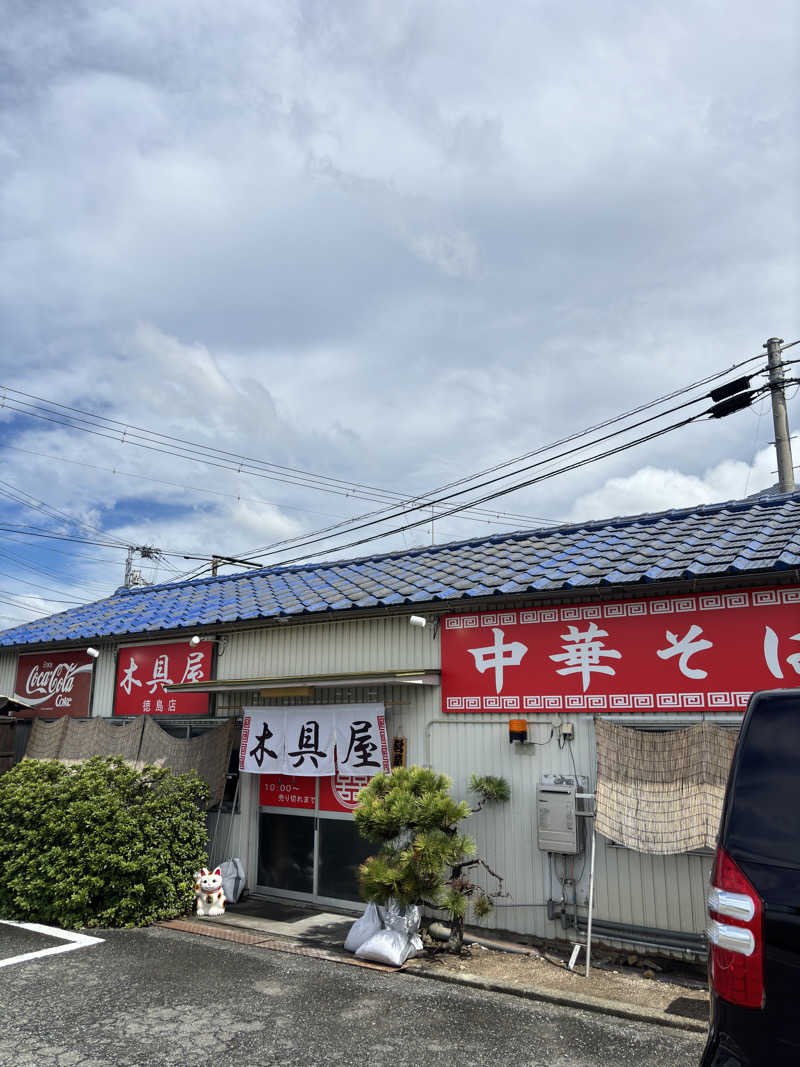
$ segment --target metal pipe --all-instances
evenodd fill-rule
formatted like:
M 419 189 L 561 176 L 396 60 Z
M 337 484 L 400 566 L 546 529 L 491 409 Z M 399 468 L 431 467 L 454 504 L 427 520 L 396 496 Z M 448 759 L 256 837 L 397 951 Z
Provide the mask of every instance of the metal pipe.
M 666 930 L 613 921 L 593 918 L 593 936 L 604 942 L 610 941 L 633 944 L 644 947 L 699 956 L 706 952 L 706 942 L 703 934 Z M 588 919 L 579 915 L 579 930 L 587 929 Z
M 588 918 L 587 927 L 586 956 L 586 964 L 585 975 L 588 979 L 590 975 L 591 946 L 592 932 L 593 904 L 595 859 L 595 848 L 596 836 L 593 824 L 592 831 L 591 852 L 589 882 Z

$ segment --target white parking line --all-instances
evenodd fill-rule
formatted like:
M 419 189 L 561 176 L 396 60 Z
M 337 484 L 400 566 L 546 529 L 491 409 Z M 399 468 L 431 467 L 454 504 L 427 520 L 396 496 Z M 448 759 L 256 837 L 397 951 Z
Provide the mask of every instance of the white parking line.
M 22 954 L 6 959 L 0 959 L 0 968 L 55 954 L 67 952 L 80 948 L 102 943 L 103 939 L 34 923 L 17 922 L 6 920 L 0 920 L 0 924 L 10 926 L 66 941 L 67 944 L 59 945 L 36 951 Z

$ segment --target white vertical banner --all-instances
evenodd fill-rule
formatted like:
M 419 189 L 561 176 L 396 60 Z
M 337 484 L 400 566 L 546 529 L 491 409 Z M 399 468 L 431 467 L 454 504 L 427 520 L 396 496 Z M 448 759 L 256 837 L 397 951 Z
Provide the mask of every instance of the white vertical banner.
M 382 771 L 390 772 L 390 764 L 385 718 L 385 708 L 383 703 L 336 705 L 335 710 L 336 736 L 336 761 L 339 774 L 370 777 Z
M 282 708 L 258 708 L 243 708 L 242 738 L 240 746 L 239 767 L 242 772 L 262 774 L 279 773 L 283 770 L 284 760 L 286 723 L 286 710 Z
M 335 740 L 334 721 L 334 709 L 330 706 L 309 706 L 301 708 L 286 709 L 284 757 L 281 771 L 285 774 L 299 776 L 329 776 L 335 774 L 334 753 Z

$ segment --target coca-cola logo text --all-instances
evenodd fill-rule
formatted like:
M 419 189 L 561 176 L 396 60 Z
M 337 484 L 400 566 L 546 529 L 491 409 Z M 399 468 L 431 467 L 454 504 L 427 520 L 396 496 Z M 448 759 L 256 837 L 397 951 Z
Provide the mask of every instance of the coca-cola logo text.
M 29 696 L 42 695 L 52 695 L 68 693 L 72 691 L 75 674 L 81 669 L 77 663 L 61 663 L 53 667 L 48 662 L 40 666 L 36 666 L 29 672 L 26 682 L 26 692 Z

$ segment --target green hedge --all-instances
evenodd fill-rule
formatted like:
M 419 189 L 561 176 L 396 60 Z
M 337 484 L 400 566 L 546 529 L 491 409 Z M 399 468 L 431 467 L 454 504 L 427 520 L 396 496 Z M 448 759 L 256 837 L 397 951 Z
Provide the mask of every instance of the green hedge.
M 55 761 L 24 760 L 0 777 L 0 917 L 55 925 L 63 928 L 139 926 L 189 912 L 193 901 L 192 874 L 205 864 L 207 840 L 203 805 L 208 787 L 195 773 L 179 775 L 151 766 L 138 771 L 118 759 L 97 757 L 71 767 Z

